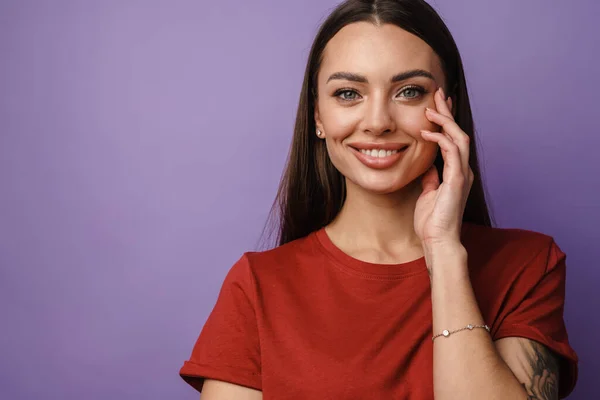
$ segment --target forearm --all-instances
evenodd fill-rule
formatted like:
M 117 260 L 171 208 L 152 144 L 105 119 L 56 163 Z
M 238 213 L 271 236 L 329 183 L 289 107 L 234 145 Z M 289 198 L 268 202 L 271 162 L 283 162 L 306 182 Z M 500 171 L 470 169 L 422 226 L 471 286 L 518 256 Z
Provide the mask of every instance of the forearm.
M 448 337 L 440 336 L 434 340 L 433 362 L 434 394 L 435 400 L 460 399 L 479 399 L 500 400 L 527 399 L 527 394 L 517 379 L 499 355 L 486 329 L 476 328 L 452 334 Z M 462 328 L 469 324 L 482 326 L 488 322 L 483 319 L 470 282 L 467 266 L 467 253 L 463 246 L 450 246 L 446 248 L 426 251 L 426 258 L 432 272 L 431 281 L 433 328 L 434 335 L 446 330 L 453 330 Z

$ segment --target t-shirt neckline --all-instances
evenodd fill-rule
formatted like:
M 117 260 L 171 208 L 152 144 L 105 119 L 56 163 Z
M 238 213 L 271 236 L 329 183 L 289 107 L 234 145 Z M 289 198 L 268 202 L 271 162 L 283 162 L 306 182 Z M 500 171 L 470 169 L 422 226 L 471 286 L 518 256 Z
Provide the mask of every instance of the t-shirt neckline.
M 312 233 L 317 243 L 326 254 L 336 262 L 336 264 L 346 271 L 365 278 L 380 279 L 401 279 L 426 272 L 427 268 L 424 256 L 408 262 L 395 264 L 383 264 L 366 262 L 355 258 L 345 253 L 332 242 L 327 233 L 324 227 Z

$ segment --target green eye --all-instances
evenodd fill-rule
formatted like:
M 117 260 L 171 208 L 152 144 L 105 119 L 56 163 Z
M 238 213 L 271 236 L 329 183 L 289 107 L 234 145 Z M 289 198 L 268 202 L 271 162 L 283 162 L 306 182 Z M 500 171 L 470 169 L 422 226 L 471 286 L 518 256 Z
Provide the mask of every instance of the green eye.
M 405 97 L 412 98 L 418 96 L 419 93 L 418 92 L 416 89 L 407 89 L 403 92 L 405 95 Z
M 355 96 L 359 94 L 354 90 L 348 89 L 342 89 L 335 92 L 334 96 L 339 98 L 344 101 L 352 101 L 356 99 L 356 97 L 350 97 L 344 95 L 353 95 Z
M 416 86 L 409 86 L 411 87 L 407 87 L 402 90 L 401 90 L 400 94 L 404 94 L 404 95 L 400 97 L 404 97 L 408 99 L 412 99 L 416 98 L 425 93 L 425 91 L 423 88 Z

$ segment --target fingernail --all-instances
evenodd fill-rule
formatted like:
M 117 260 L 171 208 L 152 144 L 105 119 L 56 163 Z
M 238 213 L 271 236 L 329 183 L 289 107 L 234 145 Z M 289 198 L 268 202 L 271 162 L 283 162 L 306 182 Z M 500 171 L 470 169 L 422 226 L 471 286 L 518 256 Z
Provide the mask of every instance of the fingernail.
M 426 111 L 432 112 L 433 113 L 434 112 L 431 108 L 427 107 L 426 106 Z
M 439 88 L 439 89 L 443 99 L 446 100 L 446 96 L 444 91 L 442 87 Z

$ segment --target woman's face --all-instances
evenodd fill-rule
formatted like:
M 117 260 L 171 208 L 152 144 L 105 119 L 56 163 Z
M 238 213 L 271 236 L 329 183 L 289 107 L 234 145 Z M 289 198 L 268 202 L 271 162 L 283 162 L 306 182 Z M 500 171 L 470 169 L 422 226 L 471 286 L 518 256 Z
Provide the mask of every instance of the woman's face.
M 427 171 L 434 161 L 438 150 L 438 144 L 421 139 L 420 130 L 440 131 L 439 127 L 428 120 L 425 114 L 426 107 L 435 109 L 434 94 L 439 86 L 444 86 L 445 79 L 438 56 L 424 41 L 394 25 L 388 24 L 378 27 L 370 23 L 360 22 L 345 26 L 329 42 L 324 50 L 323 61 L 318 76 L 318 98 L 315 108 L 315 122 L 325 140 L 329 156 L 335 167 L 352 183 L 368 191 L 379 193 L 391 193 L 399 190 Z

